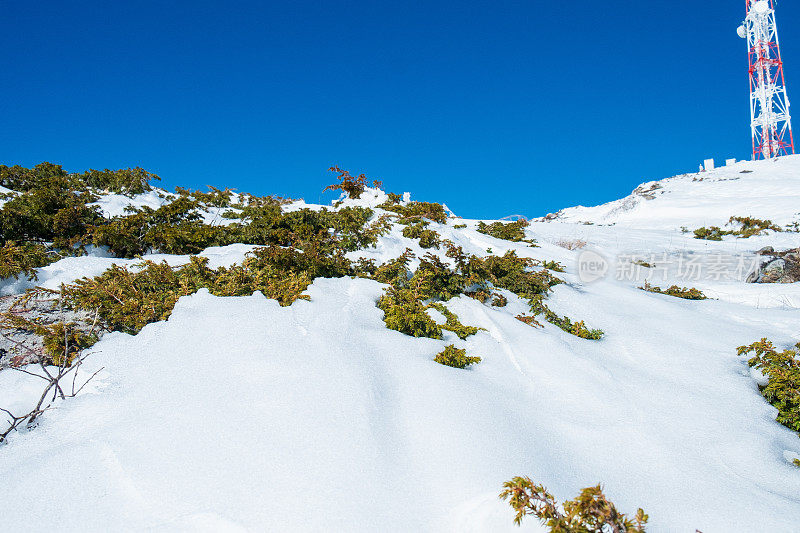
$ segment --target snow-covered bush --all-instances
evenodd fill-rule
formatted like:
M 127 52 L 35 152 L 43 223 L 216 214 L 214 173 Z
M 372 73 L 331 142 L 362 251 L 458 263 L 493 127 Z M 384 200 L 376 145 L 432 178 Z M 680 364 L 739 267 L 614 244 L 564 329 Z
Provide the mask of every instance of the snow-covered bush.
M 65 303 L 76 309 L 97 312 L 108 329 L 136 333 L 147 324 L 168 318 L 178 298 L 205 288 L 217 296 L 238 296 L 260 291 L 268 298 L 274 298 L 284 306 L 305 297 L 301 294 L 316 277 L 341 277 L 351 273 L 350 263 L 341 255 L 331 256 L 308 250 L 304 253 L 294 249 L 274 246 L 255 249 L 242 264 L 226 268 L 212 269 L 207 266 L 208 258 L 192 257 L 189 264 L 174 269 L 166 263 L 144 262 L 141 268 L 135 271 L 115 265 L 98 277 L 80 280 L 64 289 Z

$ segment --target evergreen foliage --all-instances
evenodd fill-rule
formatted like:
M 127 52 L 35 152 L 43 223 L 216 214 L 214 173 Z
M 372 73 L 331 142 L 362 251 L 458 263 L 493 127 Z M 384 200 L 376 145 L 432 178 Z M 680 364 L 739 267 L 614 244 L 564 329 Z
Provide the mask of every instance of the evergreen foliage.
M 768 384 L 760 388 L 762 396 L 778 410 L 777 421 L 800 434 L 800 342 L 792 349 L 778 351 L 771 342 L 765 338 L 748 346 L 742 346 L 737 349 L 738 356 L 753 354 L 748 361 L 748 365 L 760 371 L 768 380 Z
M 441 329 L 453 332 L 462 340 L 464 340 L 468 337 L 477 333 L 481 328 L 470 326 L 466 326 L 461 323 L 457 315 L 451 311 L 443 304 L 438 302 L 430 303 L 428 307 L 437 310 L 445 316 L 446 320 L 446 324 L 440 326 Z
M 358 199 L 365 190 L 367 186 L 367 178 L 363 173 L 358 176 L 353 176 L 346 170 L 341 169 L 337 166 L 332 166 L 328 171 L 338 173 L 337 178 L 340 182 L 326 187 L 323 191 L 334 190 L 340 190 L 344 192 L 352 199 Z M 374 180 L 372 186 L 376 188 L 382 186 L 380 181 Z
M 694 233 L 695 238 L 700 239 L 717 241 L 721 241 L 723 236 L 730 235 L 734 235 L 740 238 L 748 238 L 754 236 L 765 234 L 768 230 L 779 232 L 784 231 L 778 226 L 773 224 L 771 220 L 764 220 L 751 217 L 733 216 L 728 220 L 728 225 L 735 226 L 739 225 L 739 229 L 729 230 L 724 230 L 716 226 L 698 228 Z
M 510 506 L 516 511 L 515 524 L 520 525 L 526 516 L 534 516 L 553 533 L 644 533 L 646 524 L 649 518 L 640 508 L 634 517 L 630 518 L 618 511 L 613 503 L 607 499 L 600 485 L 582 489 L 580 495 L 573 500 L 565 501 L 561 510 L 554 496 L 542 485 L 536 484 L 528 477 L 516 477 L 505 483 L 499 498 L 509 501 Z
M 557 326 L 564 331 L 580 338 L 591 340 L 601 340 L 604 334 L 603 330 L 588 328 L 583 320 L 575 322 L 567 316 L 561 316 L 551 310 L 548 306 L 544 304 L 542 296 L 537 296 L 530 299 L 531 310 L 535 315 L 539 314 L 543 314 L 546 320 L 552 324 Z M 527 323 L 523 318 L 517 317 L 519 319 Z
M 396 213 L 401 217 L 396 221 L 401 224 L 407 224 L 422 219 L 426 219 L 443 224 L 447 221 L 447 214 L 442 204 L 426 202 L 419 202 L 413 201 L 404 205 L 391 203 L 388 202 L 380 205 L 379 208 Z
M 384 321 L 387 328 L 415 337 L 427 337 L 437 339 L 442 339 L 441 327 L 435 323 L 426 311 L 426 307 L 412 289 L 389 287 L 377 303 L 377 307 L 384 311 Z
M 525 220 L 521 219 L 516 221 L 508 223 L 499 222 L 494 222 L 487 224 L 483 222 L 479 222 L 477 229 L 478 232 L 500 239 L 507 240 L 513 242 L 527 242 L 532 244 L 536 241 L 525 239 L 525 233 L 524 228 L 528 227 L 529 223 Z
M 437 248 L 438 250 L 441 241 L 438 233 L 432 230 L 426 228 L 429 224 L 428 220 L 421 219 L 417 221 L 409 223 L 402 231 L 403 236 L 412 239 L 419 239 L 420 247 L 427 249 L 430 248 Z
M 693 300 L 703 300 L 708 298 L 699 289 L 693 288 L 680 287 L 676 285 L 673 285 L 666 289 L 662 290 L 660 287 L 652 286 L 646 281 L 643 287 L 638 287 L 644 291 L 667 295 L 684 299 Z
M 53 253 L 49 252 L 46 246 L 36 243 L 26 243 L 19 245 L 12 241 L 7 241 L 0 249 L 0 279 L 11 278 L 19 279 L 22 274 L 30 281 L 37 280 L 36 269 L 48 265 L 59 258 Z
M 459 369 L 464 369 L 473 364 L 481 363 L 481 358 L 476 356 L 466 356 L 466 349 L 458 349 L 452 344 L 447 346 L 443 351 L 436 355 L 434 359 L 437 363 Z

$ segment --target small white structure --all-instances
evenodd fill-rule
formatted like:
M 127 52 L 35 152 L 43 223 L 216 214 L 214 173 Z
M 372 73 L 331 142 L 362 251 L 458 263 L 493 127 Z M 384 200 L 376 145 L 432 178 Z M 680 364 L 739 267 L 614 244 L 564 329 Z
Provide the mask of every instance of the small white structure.
M 703 163 L 703 166 L 706 171 L 713 170 L 714 170 L 715 166 L 713 157 L 712 159 L 705 159 Z
M 735 164 L 736 163 L 736 159 L 734 158 L 728 158 L 730 159 L 726 159 L 725 164 L 726 166 L 730 166 Z

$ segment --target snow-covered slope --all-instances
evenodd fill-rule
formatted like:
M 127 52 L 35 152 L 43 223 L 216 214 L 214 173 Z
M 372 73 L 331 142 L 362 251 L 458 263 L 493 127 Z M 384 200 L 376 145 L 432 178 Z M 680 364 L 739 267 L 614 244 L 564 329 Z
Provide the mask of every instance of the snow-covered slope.
M 578 206 L 562 210 L 555 215 L 557 220 L 565 222 L 588 222 L 639 228 L 675 229 L 685 226 L 691 229 L 712 225 L 723 226 L 731 216 L 750 216 L 762 219 L 770 219 L 781 226 L 800 220 L 800 154 L 769 161 L 745 161 L 706 172 L 687 174 L 667 179 L 642 184 L 628 197 L 595 207 Z
M 512 510 L 496 496 L 513 475 L 529 475 L 563 500 L 598 482 L 624 513 L 643 507 L 650 516 L 649 532 L 799 531 L 800 472 L 790 461 L 800 455 L 800 438 L 775 421 L 775 411 L 758 392 L 757 380 L 735 348 L 767 336 L 782 347 L 800 341 L 800 286 L 748 285 L 736 277 L 687 279 L 676 260 L 687 257 L 711 261 L 720 255 L 753 259 L 758 247 L 798 245 L 797 232 L 715 242 L 695 240 L 679 227 L 723 223 L 732 215 L 754 215 L 787 224 L 799 209 L 800 159 L 788 158 L 774 162 L 752 163 L 699 176 L 664 180 L 655 197 L 605 220 L 609 210 L 593 208 L 595 225 L 569 223 L 584 208 L 566 209 L 560 221 L 533 223 L 526 231 L 541 247 L 499 240 L 474 231 L 477 221 L 459 219 L 429 226 L 472 254 L 516 252 L 521 256 L 562 262 L 567 270 L 547 303 L 553 309 L 606 331 L 602 341 L 582 340 L 548 324 L 536 329 L 513 318 L 529 307 L 510 292 L 508 307 L 494 307 L 463 296 L 446 303 L 463 323 L 485 328 L 464 342 L 447 331 L 443 340 L 410 337 L 387 329 L 375 304 L 385 286 L 366 279 L 317 279 L 307 290 L 310 299 L 284 308 L 260 295 L 221 299 L 203 291 L 181 299 L 168 321 L 148 325 L 139 335 L 108 334 L 95 346 L 81 371 L 81 379 L 103 369 L 82 395 L 56 404 L 32 431 L 16 434 L 0 450 L 2 524 L 8 530 L 296 531 L 514 531 Z M 0 407 L 25 406 L 41 390 L 34 376 L 0 371 Z M 426 252 L 396 227 L 373 248 L 349 254 L 385 261 L 411 247 L 419 256 Z M 100 270 L 99 257 L 81 257 L 41 269 L 43 279 L 64 282 Z M 698 286 L 717 300 L 688 301 L 638 290 L 645 276 L 653 282 Z M 431 359 L 449 343 L 484 359 L 468 371 L 444 367 Z M 580 256 L 589 248 L 611 262 L 609 275 L 595 282 L 580 281 Z M 630 264 L 634 254 L 666 268 L 639 271 L 637 278 L 618 274 L 616 267 Z M 235 246 L 203 252 L 223 265 L 238 260 L 247 249 Z M 369 192 L 364 205 L 378 205 L 381 194 Z M 532 518 L 521 530 L 543 531 Z M 585 247 L 569 251 L 563 245 L 582 240 Z M 174 255 L 167 260 L 176 265 L 187 260 Z

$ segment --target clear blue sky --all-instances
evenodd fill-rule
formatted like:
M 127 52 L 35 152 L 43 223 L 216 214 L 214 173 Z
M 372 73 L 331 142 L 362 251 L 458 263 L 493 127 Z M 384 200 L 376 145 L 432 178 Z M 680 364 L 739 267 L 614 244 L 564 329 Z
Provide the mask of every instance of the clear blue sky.
M 0 96 L 0 163 L 30 166 L 47 159 L 73 170 L 142 166 L 164 177 L 166 186 L 228 186 L 255 193 L 329 200 L 321 191 L 332 179 L 325 171 L 332 163 L 383 180 L 388 191 L 410 191 L 416 199 L 443 201 L 462 217 L 498 217 L 514 213 L 536 216 L 575 204 L 596 204 L 626 195 L 640 182 L 694 170 L 705 156 L 750 158 L 745 44 L 734 33 L 744 14 L 743 0 L 607 2 L 596 1 L 364 1 L 108 2 L 2 2 L 0 42 L 3 80 Z M 797 2 L 780 1 L 778 15 L 790 99 L 800 99 L 800 7 Z

